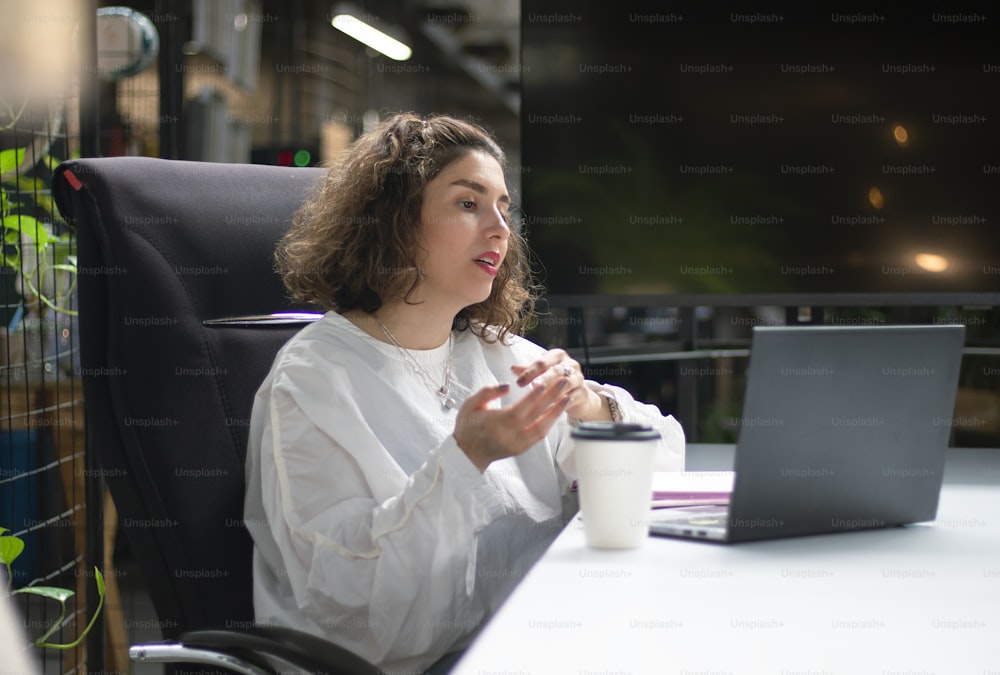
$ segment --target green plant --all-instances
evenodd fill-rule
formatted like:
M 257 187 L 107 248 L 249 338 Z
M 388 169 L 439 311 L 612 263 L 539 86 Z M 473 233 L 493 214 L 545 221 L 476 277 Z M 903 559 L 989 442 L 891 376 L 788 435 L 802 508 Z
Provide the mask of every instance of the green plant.
M 19 291 L 29 304 L 36 300 L 43 306 L 55 311 L 75 315 L 75 311 L 67 308 L 75 288 L 77 267 L 74 238 L 69 230 L 55 234 L 56 225 L 62 223 L 44 179 L 31 173 L 42 172 L 50 174 L 59 161 L 46 151 L 26 172 L 21 172 L 31 146 L 0 151 L 0 214 L 3 231 L 3 245 L 0 251 L 0 264 L 18 273 Z
M 56 649 L 72 649 L 79 645 L 90 631 L 103 607 L 105 592 L 104 579 L 98 568 L 94 567 L 95 581 L 99 596 L 98 606 L 89 622 L 78 637 L 70 643 L 55 643 L 47 641 L 61 627 L 66 614 L 66 602 L 75 595 L 74 591 L 60 587 L 46 586 L 28 586 L 11 591 L 12 575 L 11 565 L 23 552 L 25 545 L 23 540 L 7 533 L 9 529 L 0 527 L 0 560 L 7 570 L 7 593 L 39 596 L 59 603 L 61 611 L 59 616 L 42 635 L 34 640 L 33 644 L 38 647 Z

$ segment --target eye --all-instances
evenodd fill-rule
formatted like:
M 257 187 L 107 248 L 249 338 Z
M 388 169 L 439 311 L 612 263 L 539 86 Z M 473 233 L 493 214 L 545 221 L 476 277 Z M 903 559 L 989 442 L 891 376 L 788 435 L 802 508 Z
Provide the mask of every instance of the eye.
M 461 207 L 467 209 L 471 209 L 475 208 L 476 204 L 473 200 L 462 200 L 458 202 Z

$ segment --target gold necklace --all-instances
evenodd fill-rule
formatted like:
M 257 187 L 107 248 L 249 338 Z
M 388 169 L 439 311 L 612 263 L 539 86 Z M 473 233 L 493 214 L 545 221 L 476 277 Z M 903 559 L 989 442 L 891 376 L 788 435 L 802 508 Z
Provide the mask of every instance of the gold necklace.
M 387 339 L 403 356 L 414 368 L 441 400 L 442 406 L 446 409 L 452 409 L 456 407 L 456 401 L 450 395 L 450 384 L 452 365 L 453 336 L 450 331 L 448 338 L 448 354 L 445 371 L 444 381 L 439 387 L 430 375 L 410 353 L 407 349 L 403 348 L 377 315 L 371 314 Z

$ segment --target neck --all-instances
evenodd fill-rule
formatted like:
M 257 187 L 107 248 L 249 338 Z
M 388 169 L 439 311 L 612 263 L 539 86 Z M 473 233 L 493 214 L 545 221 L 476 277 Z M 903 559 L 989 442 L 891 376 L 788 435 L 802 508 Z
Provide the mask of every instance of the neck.
M 360 310 L 351 310 L 343 315 L 370 335 L 382 341 L 389 342 L 379 326 L 378 320 L 386 327 L 400 345 L 405 349 L 423 350 L 437 348 L 446 342 L 451 331 L 454 315 L 447 312 L 436 312 L 425 303 L 413 305 L 401 303 L 384 304 L 375 313 L 375 317 Z

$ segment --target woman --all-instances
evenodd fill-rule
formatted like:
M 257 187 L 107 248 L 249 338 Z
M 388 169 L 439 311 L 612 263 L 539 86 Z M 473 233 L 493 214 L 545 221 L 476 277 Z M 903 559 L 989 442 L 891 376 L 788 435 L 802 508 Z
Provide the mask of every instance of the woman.
M 255 540 L 255 607 L 258 622 L 291 625 L 343 645 L 389 671 L 416 672 L 464 646 L 575 512 L 571 426 L 580 420 L 638 420 L 661 430 L 662 468 L 682 469 L 684 438 L 679 424 L 653 407 L 639 404 L 621 389 L 584 380 L 579 364 L 558 349 L 548 351 L 517 336 L 532 298 L 524 241 L 511 229 L 502 150 L 483 129 L 455 118 L 394 115 L 354 144 L 296 216 L 276 255 L 280 272 L 294 297 L 326 308 L 324 318 L 301 331 L 281 350 L 255 401 L 250 433 L 246 522 Z

